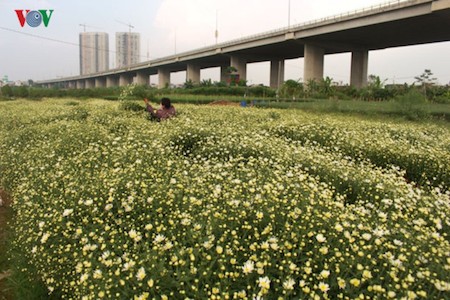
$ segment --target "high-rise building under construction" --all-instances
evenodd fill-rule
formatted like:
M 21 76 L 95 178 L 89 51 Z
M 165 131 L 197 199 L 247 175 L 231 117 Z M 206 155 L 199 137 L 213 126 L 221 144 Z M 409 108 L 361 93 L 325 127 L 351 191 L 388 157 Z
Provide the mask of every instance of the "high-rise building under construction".
M 118 68 L 138 63 L 140 62 L 140 34 L 131 32 L 116 32 L 116 68 Z
M 79 34 L 80 60 L 80 74 L 82 75 L 95 73 L 105 71 L 109 69 L 109 39 L 107 33 L 97 32 L 84 32 Z

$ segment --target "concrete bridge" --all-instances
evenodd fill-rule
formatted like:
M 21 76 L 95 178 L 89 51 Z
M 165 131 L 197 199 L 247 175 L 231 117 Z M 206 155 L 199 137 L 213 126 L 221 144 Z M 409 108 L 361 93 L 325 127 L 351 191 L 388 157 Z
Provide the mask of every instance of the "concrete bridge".
M 275 88 L 284 82 L 284 60 L 304 57 L 304 81 L 323 79 L 324 55 L 351 52 L 351 72 L 350 85 L 361 88 L 367 84 L 369 51 L 395 47 L 450 41 L 450 0 L 399 0 L 377 6 L 275 30 L 194 50 L 144 62 L 124 68 L 94 74 L 41 81 L 35 83 L 47 87 L 60 86 L 68 88 L 82 88 L 122 86 L 132 83 L 149 84 L 149 76 L 158 74 L 160 88 L 170 83 L 170 72 L 186 71 L 186 79 L 196 83 L 200 82 L 200 70 L 204 68 L 221 67 L 221 81 L 225 81 L 230 66 L 236 68 L 240 78 L 246 80 L 246 63 L 265 62 L 270 61 L 270 86 Z

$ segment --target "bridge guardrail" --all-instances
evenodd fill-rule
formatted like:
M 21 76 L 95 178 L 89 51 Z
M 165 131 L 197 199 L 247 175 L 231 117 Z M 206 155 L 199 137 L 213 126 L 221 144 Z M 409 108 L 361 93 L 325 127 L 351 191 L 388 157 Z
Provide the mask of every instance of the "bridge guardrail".
M 241 38 L 231 40 L 213 45 L 200 48 L 165 57 L 154 59 L 157 61 L 187 55 L 204 51 L 212 50 L 243 42 L 250 41 L 257 39 L 261 39 L 277 33 L 284 33 L 294 29 L 306 28 L 310 26 L 315 26 L 321 23 L 340 20 L 372 11 L 375 12 L 384 9 L 391 9 L 406 6 L 406 4 L 431 2 L 434 0 L 397 0 L 393 1 L 390 1 L 351 11 L 308 21 L 268 31 L 251 35 Z

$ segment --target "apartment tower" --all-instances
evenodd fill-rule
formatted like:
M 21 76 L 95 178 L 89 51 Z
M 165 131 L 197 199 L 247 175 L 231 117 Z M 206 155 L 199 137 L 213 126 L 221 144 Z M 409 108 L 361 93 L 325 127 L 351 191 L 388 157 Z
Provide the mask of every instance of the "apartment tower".
M 116 68 L 119 68 L 138 63 L 140 62 L 140 33 L 124 32 L 116 32 Z
M 82 75 L 95 73 L 109 70 L 109 39 L 107 33 L 95 32 L 84 32 L 79 34 L 80 44 L 80 74 Z

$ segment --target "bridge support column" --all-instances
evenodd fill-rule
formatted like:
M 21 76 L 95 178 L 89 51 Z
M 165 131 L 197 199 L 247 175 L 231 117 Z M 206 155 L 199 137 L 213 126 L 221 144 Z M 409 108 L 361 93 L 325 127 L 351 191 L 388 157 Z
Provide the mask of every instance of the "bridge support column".
M 95 86 L 95 80 L 93 79 L 86 79 L 85 82 L 85 88 L 94 88 Z
M 112 87 L 120 85 L 118 83 L 118 78 L 115 76 L 108 76 L 106 79 L 106 87 Z
M 304 53 L 304 82 L 307 83 L 311 80 L 319 81 L 323 79 L 324 65 L 324 49 L 310 44 L 305 44 Z
M 200 66 L 199 66 L 195 64 L 188 64 L 187 66 L 186 79 L 187 81 L 191 81 L 195 84 L 201 83 L 200 82 Z
M 356 51 L 352 52 L 351 67 L 351 72 L 350 85 L 357 88 L 361 88 L 367 86 L 368 66 L 368 50 L 362 51 Z
M 67 86 L 71 89 L 76 89 L 76 81 L 69 81 L 69 86 Z
M 83 80 L 78 80 L 76 83 L 76 88 L 79 89 L 84 89 L 85 87 L 85 81 Z
M 237 74 L 239 74 L 239 79 L 242 80 L 246 80 L 246 72 L 247 68 L 246 64 L 246 60 L 242 58 L 235 56 L 231 56 L 230 65 L 235 68 L 237 69 Z
M 284 80 L 284 74 L 285 64 L 284 60 L 272 60 L 270 63 L 270 87 L 275 89 L 278 88 L 283 84 Z
M 134 75 L 125 73 L 126 74 L 121 74 L 119 78 L 119 86 L 125 86 L 133 83 L 133 76 Z
M 106 87 L 106 78 L 102 77 L 100 78 L 95 78 L 95 87 L 97 88 L 102 87 Z
M 141 85 L 146 85 L 148 86 L 150 81 L 149 78 L 149 74 L 148 74 L 144 72 L 137 72 L 136 77 L 136 84 Z
M 158 70 L 158 88 L 165 88 L 167 84 L 168 86 L 170 83 L 170 72 L 168 69 L 160 68 Z

